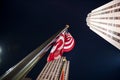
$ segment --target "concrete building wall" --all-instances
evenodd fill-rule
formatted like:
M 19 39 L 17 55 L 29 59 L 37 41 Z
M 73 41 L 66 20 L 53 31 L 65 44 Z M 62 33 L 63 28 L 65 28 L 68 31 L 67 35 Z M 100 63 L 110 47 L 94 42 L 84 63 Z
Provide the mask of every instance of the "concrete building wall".
M 66 57 L 64 57 L 60 58 L 60 59 L 48 62 L 47 62 L 45 66 L 41 72 L 38 76 L 36 80 L 60 80 L 61 75 L 63 68 L 64 70 L 64 74 L 65 72 L 64 76 L 64 80 L 68 80 L 69 68 L 69 64 L 71 63 L 64 58 Z
M 119 49 L 120 49 L 120 0 L 114 0 L 110 2 L 109 2 L 106 4 L 95 9 L 91 11 L 92 12 L 88 14 L 86 19 L 87 23 L 87 24 L 92 31 L 93 31 L 106 40 L 113 45 Z

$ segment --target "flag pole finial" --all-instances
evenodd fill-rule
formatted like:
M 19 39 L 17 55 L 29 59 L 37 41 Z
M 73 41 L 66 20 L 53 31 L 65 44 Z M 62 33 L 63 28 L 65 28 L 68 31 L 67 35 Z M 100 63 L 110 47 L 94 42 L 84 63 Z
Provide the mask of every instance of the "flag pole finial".
M 66 24 L 66 27 L 69 28 L 69 26 L 70 25 Z

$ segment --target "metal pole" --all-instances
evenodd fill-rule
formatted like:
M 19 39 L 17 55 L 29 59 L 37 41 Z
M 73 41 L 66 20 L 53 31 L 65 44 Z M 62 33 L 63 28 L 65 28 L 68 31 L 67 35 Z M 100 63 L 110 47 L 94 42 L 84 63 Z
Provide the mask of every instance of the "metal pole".
M 51 44 L 55 41 L 56 37 L 60 35 L 63 31 L 66 31 L 69 26 L 70 25 L 66 25 L 66 27 L 59 31 L 50 38 L 45 42 L 33 51 L 18 63 L 7 71 L 6 71 L 5 75 L 4 73 L 0 79 L 1 80 L 22 80 L 29 72 L 35 65 L 45 54 L 51 46 Z

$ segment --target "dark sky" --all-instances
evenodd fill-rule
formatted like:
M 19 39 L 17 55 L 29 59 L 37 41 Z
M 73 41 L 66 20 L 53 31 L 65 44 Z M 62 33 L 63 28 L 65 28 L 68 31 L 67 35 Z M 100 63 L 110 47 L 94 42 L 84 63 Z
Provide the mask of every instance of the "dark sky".
M 2 52 L 0 54 L 0 74 L 1 76 L 4 72 L 17 63 L 46 40 L 60 29 L 64 27 L 65 27 L 66 23 L 70 25 L 69 31 L 73 36 L 75 38 L 76 44 L 74 48 L 71 52 L 65 54 L 65 55 L 69 61 L 70 60 L 71 64 L 70 65 L 70 69 L 69 80 L 120 80 L 120 51 L 109 43 L 96 34 L 96 33 L 92 32 L 86 24 L 86 17 L 89 12 L 94 9 L 112 0 L 1 0 L 0 3 L 0 48 L 2 48 Z M 43 67 L 46 62 L 46 59 L 49 52 L 48 52 L 30 73 L 28 76 L 35 80 L 35 79 Z

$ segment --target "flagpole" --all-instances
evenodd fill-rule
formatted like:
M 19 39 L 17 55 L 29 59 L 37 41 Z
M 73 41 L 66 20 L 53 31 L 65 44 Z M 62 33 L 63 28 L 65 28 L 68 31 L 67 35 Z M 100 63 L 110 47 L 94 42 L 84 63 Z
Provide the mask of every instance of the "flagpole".
M 46 41 L 37 48 L 30 53 L 18 63 L 14 66 L 12 67 L 1 76 L 0 80 L 23 80 L 25 77 L 36 64 L 40 59 L 44 56 L 51 46 L 52 43 L 55 42 L 56 38 L 64 31 L 66 31 L 69 27 L 69 25 L 66 25 L 65 28 L 64 28 L 60 30 Z

